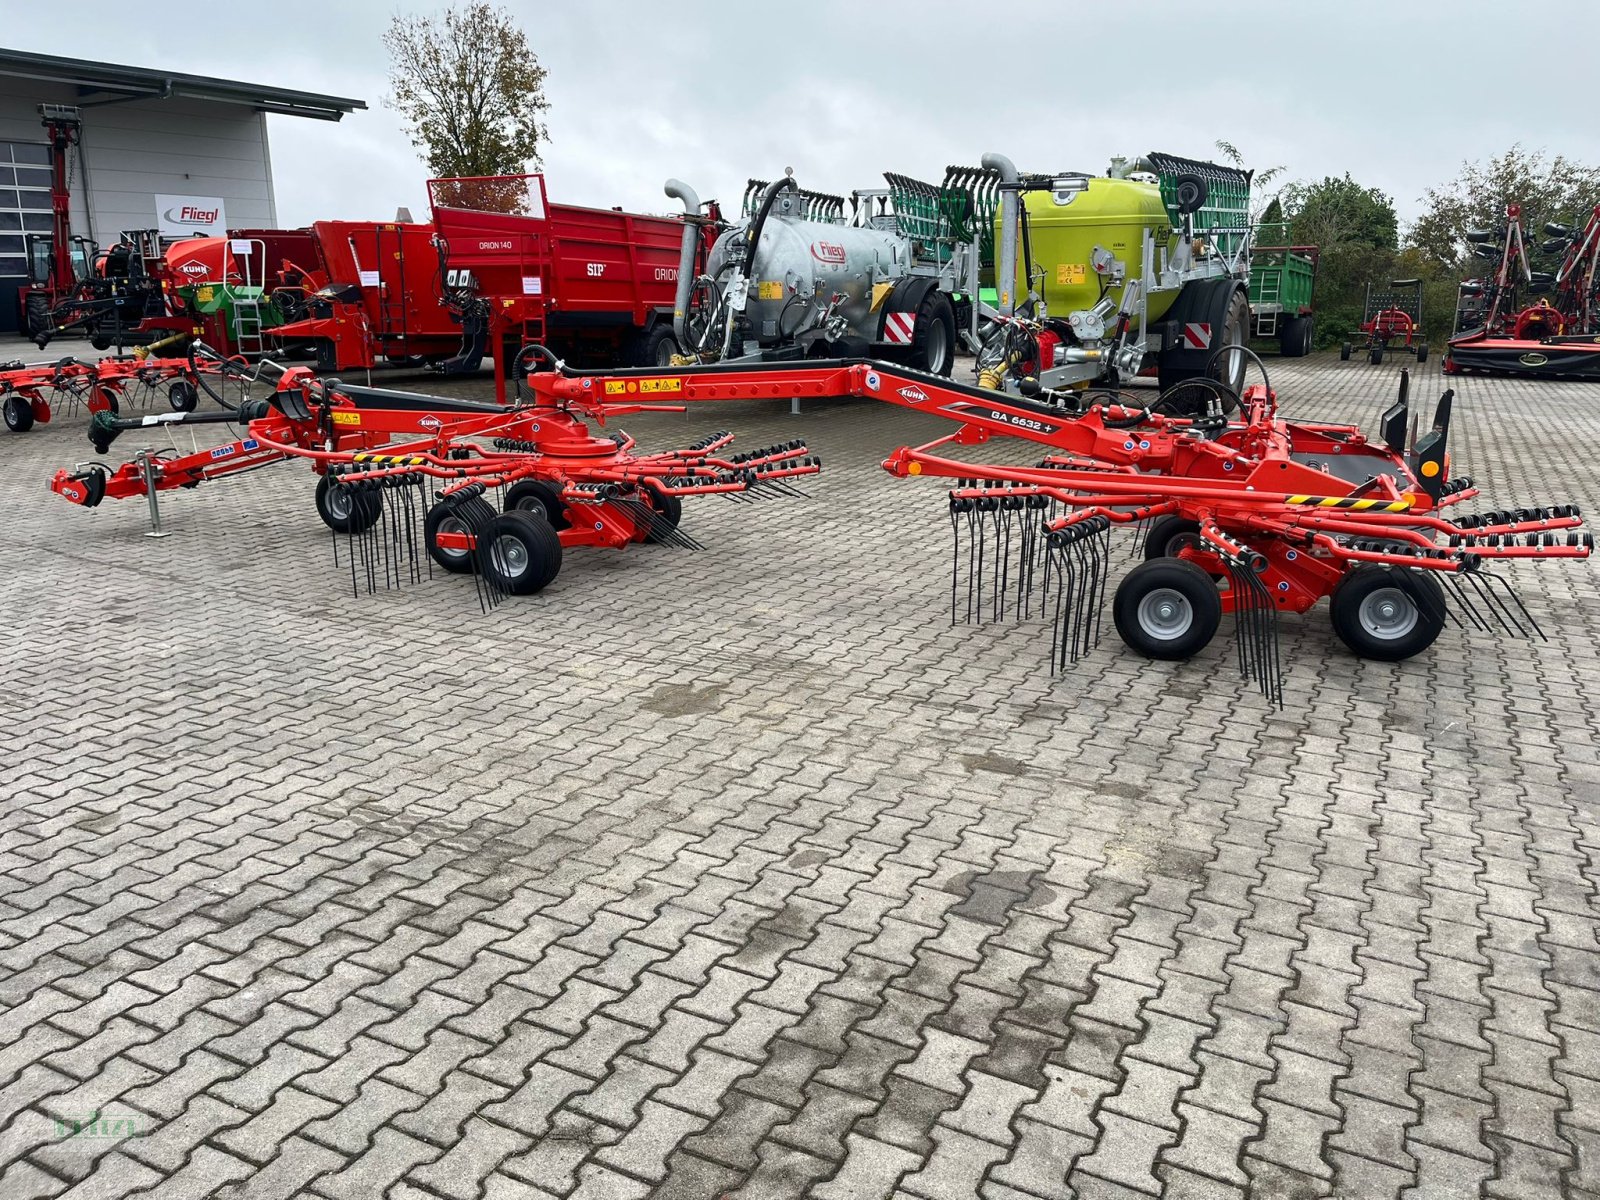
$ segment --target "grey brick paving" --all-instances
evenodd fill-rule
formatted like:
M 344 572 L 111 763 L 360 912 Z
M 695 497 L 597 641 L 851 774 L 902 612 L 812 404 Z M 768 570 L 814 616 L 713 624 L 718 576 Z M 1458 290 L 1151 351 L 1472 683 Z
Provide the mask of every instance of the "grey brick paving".
M 582 1197 L 1064 1200 L 1071 1197 L 1546 1197 L 1600 1195 L 1600 602 L 1589 566 L 1511 571 L 1552 642 L 1531 646 L 1448 632 L 1429 655 L 1400 667 L 1356 661 L 1337 648 L 1321 612 L 1283 622 L 1289 707 L 1272 713 L 1231 668 L 1227 636 L 1187 665 L 1136 660 L 1111 638 L 1063 679 L 1044 671 L 1048 627 L 949 628 L 941 489 L 879 472 L 884 451 L 949 430 L 868 403 L 817 403 L 806 413 L 722 405 L 622 422 L 646 444 L 680 444 L 723 424 L 750 444 L 804 434 L 828 464 L 808 503 L 686 506 L 705 553 L 574 551 L 548 593 L 483 614 L 459 579 L 353 601 L 310 502 L 311 475 L 286 466 L 165 499 L 168 540 L 145 540 L 142 504 L 77 512 L 43 491 L 50 470 L 88 456 L 78 417 L 0 440 L 9 529 L 0 551 L 0 595 L 13 618 L 0 669 L 13 753 L 0 767 L 0 1197 Z M 1593 387 L 1460 381 L 1455 464 L 1485 486 L 1484 508 L 1573 501 L 1600 513 L 1600 410 Z M 1272 367 L 1289 413 L 1373 424 L 1396 372 L 1321 359 Z M 106 1138 L 62 1132 L 97 1113 L 127 1122 Z

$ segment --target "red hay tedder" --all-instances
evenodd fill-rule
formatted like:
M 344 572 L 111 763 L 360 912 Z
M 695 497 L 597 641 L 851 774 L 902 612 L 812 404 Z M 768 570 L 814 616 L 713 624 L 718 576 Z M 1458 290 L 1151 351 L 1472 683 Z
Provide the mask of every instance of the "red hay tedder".
M 1363 320 L 1359 329 L 1367 336 L 1363 349 L 1372 365 L 1380 365 L 1392 344 L 1399 344 L 1415 355 L 1417 363 L 1426 362 L 1429 346 L 1422 338 L 1422 311 L 1423 285 L 1420 279 L 1392 280 L 1387 288 L 1374 291 L 1371 282 L 1367 284 Z M 1340 360 L 1350 360 L 1355 344 L 1347 341 L 1341 345 Z
M 1168 416 L 1165 392 L 1145 403 L 1124 393 L 1031 391 L 1021 396 L 970 386 L 879 361 L 824 360 L 588 373 L 568 369 L 540 346 L 522 352 L 543 367 L 528 376 L 529 399 L 505 407 L 320 382 L 302 368 L 285 370 L 271 399 L 237 412 L 156 415 L 137 421 L 97 412 L 90 433 L 102 454 L 120 431 L 170 423 L 249 421 L 245 439 L 184 457 L 141 456 L 114 471 L 98 463 L 56 473 L 51 488 L 81 506 L 189 485 L 275 460 L 304 457 L 319 475 L 318 511 L 330 528 L 359 538 L 351 570 L 370 587 L 415 577 L 419 543 L 440 567 L 475 573 L 487 595 L 538 591 L 555 577 L 563 546 L 690 541 L 678 526 L 683 496 L 781 494 L 820 465 L 798 441 L 736 457 L 721 453 L 732 435 L 719 434 L 681 451 L 641 456 L 626 436 L 596 437 L 584 422 L 641 410 L 680 410 L 689 402 L 851 396 L 882 401 L 956 421 L 955 431 L 923 446 L 899 448 L 882 464 L 892 475 L 953 478 L 948 507 L 957 545 L 951 618 L 981 619 L 1054 613 L 1056 666 L 1075 659 L 1097 641 L 1114 528 L 1136 526 L 1143 562 L 1124 577 L 1112 595 L 1114 625 L 1129 648 L 1152 658 L 1187 659 L 1212 640 L 1226 611 L 1236 616 L 1240 670 L 1282 703 L 1277 614 L 1301 613 L 1328 597 L 1334 632 L 1358 655 L 1384 661 L 1405 659 L 1429 647 L 1447 623 L 1544 636 L 1494 563 L 1589 556 L 1593 542 L 1572 505 L 1450 516 L 1451 509 L 1478 494 L 1469 478 L 1450 478 L 1447 444 L 1453 396 L 1445 392 L 1424 435 L 1407 447 L 1409 376 L 1382 419 L 1382 442 L 1369 442 L 1358 427 L 1286 420 L 1265 383 L 1238 395 L 1212 380 L 1217 402 L 1203 416 Z M 945 456 L 945 447 L 983 444 L 995 437 L 1019 438 L 1045 448 L 1046 457 L 1029 466 L 979 464 Z M 502 488 L 498 511 L 485 494 Z M 1446 604 L 1446 586 L 1465 620 Z

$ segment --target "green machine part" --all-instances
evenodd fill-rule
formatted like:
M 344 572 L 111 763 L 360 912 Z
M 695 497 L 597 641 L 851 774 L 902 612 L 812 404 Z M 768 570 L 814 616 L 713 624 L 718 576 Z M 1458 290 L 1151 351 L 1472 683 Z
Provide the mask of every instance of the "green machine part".
M 194 312 L 202 316 L 221 314 L 231 337 L 238 337 L 237 312 L 239 303 L 255 302 L 258 306 L 260 325 L 264 330 L 284 323 L 284 316 L 277 306 L 269 302 L 264 288 L 256 286 L 247 287 L 233 284 L 199 283 L 183 285 L 177 289 L 178 294 Z

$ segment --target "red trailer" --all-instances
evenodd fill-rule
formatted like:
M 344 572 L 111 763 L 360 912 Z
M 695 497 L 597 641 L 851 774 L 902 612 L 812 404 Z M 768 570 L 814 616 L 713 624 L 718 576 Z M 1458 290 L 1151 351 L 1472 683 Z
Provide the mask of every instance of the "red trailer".
M 465 330 L 481 329 L 495 357 L 497 392 L 503 399 L 505 366 L 524 343 L 539 342 L 573 363 L 586 366 L 668 366 L 679 348 L 673 333 L 673 312 L 685 232 L 684 219 L 549 203 L 542 174 L 516 176 L 438 179 L 428 182 L 435 227 L 446 263 L 445 284 Z M 714 203 L 696 226 L 695 270 L 700 269 L 720 223 Z
M 443 267 L 431 224 L 324 221 L 313 223 L 309 232 L 317 250 L 317 261 L 300 264 L 323 275 L 306 298 L 307 316 L 267 331 L 280 345 L 309 344 L 315 352 L 318 371 L 328 372 L 371 368 L 383 360 L 401 364 L 441 363 L 458 355 L 464 338 L 461 323 L 447 303 L 440 274 Z

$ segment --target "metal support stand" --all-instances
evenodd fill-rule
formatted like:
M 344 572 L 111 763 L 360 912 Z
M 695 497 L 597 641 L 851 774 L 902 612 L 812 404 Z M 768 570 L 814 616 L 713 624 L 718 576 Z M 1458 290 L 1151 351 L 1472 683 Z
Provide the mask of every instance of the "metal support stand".
M 162 530 L 157 493 L 156 481 L 157 475 L 153 451 L 147 448 L 136 452 L 134 460 L 138 466 L 144 481 L 150 513 L 151 529 L 143 536 L 151 538 L 163 538 L 169 535 Z
M 791 414 L 796 416 L 801 415 L 800 401 L 799 397 L 791 397 Z

